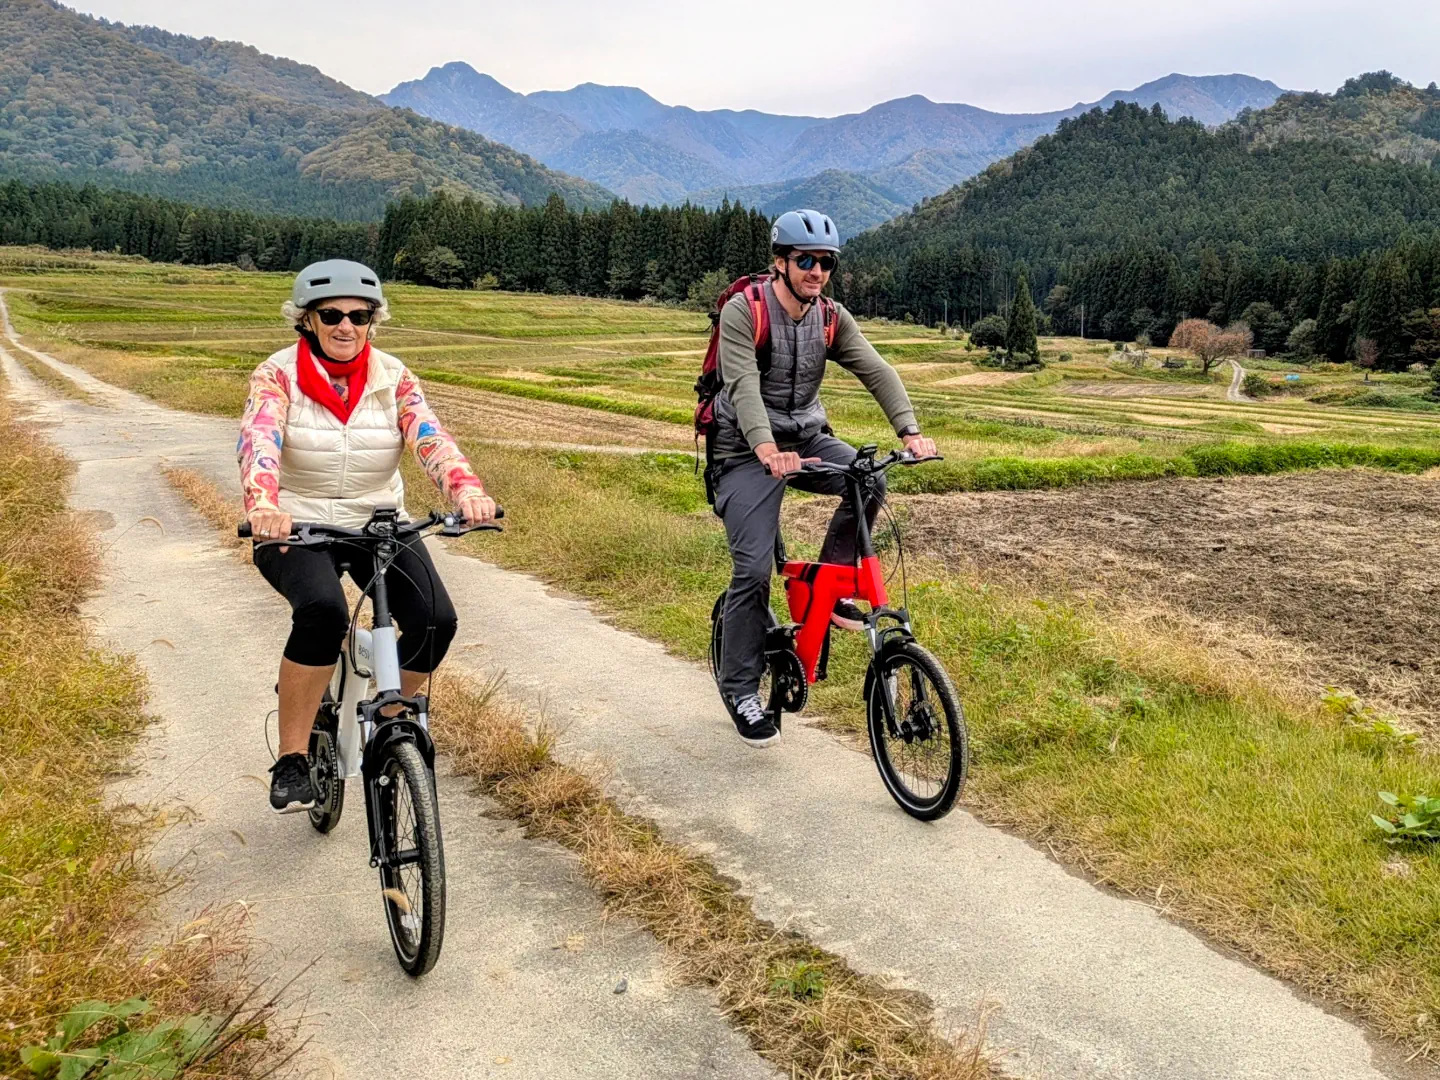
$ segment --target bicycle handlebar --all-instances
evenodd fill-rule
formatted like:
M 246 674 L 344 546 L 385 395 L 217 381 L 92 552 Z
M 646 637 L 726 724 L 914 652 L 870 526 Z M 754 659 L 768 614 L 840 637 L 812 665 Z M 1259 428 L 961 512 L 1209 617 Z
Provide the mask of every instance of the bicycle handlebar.
M 897 450 L 879 459 L 859 455 L 847 465 L 841 465 L 829 462 L 811 462 L 803 464 L 799 471 L 786 474 L 786 478 L 804 474 L 833 473 L 848 475 L 870 475 L 886 471 L 896 465 L 912 466 L 927 462 L 943 460 L 943 455 L 938 454 L 916 457 L 905 450 Z M 869 463 L 861 466 L 860 461 Z
M 293 532 L 290 537 L 261 540 L 262 545 L 282 544 L 287 546 L 312 547 L 324 546 L 339 540 L 358 540 L 375 542 L 385 539 L 404 539 L 418 534 L 436 525 L 442 526 L 438 534 L 449 537 L 457 537 L 473 531 L 503 531 L 500 526 L 492 522 L 469 524 L 462 522 L 454 513 L 433 511 L 421 519 L 397 523 L 395 531 L 387 536 L 369 532 L 364 529 L 353 529 L 321 523 L 292 523 Z M 250 523 L 246 520 L 237 526 L 237 536 L 243 539 L 253 539 L 253 531 Z M 496 507 L 496 520 L 504 517 L 503 507 Z

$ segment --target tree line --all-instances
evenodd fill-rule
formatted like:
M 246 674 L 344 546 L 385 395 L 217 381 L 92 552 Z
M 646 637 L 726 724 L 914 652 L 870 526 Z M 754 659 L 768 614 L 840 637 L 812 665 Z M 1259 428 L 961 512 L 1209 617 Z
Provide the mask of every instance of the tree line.
M 208 208 L 137 193 L 55 183 L 0 182 L 0 243 L 113 251 L 154 260 L 204 265 L 227 263 L 250 269 L 293 272 L 324 258 L 350 258 L 372 265 L 384 278 L 444 287 L 481 287 L 637 299 L 647 296 L 666 301 L 713 300 L 728 277 L 763 268 L 768 261 L 770 223 L 760 212 L 725 203 L 716 211 L 698 207 L 635 207 L 619 200 L 603 210 L 572 211 L 558 194 L 536 207 L 491 206 L 474 199 L 439 194 L 390 203 L 382 223 L 347 222 Z
M 380 232 L 379 224 L 268 215 L 242 210 L 214 209 L 141 194 L 60 183 L 11 181 L 0 183 L 0 243 L 45 246 L 53 249 L 80 248 L 143 256 L 149 260 L 198 264 L 230 263 L 246 268 L 293 272 L 318 259 L 341 257 L 367 262 L 375 260 Z
M 664 301 L 713 300 L 723 286 L 720 280 L 760 269 L 769 263 L 770 222 L 761 212 L 726 201 L 716 210 L 688 205 L 639 208 L 620 200 L 601 210 L 572 210 L 558 194 L 539 207 L 496 206 L 439 192 L 426 198 L 404 198 L 390 205 L 381 224 L 377 268 L 383 276 L 443 287 L 489 286 L 507 289 L 634 299 L 648 296 Z

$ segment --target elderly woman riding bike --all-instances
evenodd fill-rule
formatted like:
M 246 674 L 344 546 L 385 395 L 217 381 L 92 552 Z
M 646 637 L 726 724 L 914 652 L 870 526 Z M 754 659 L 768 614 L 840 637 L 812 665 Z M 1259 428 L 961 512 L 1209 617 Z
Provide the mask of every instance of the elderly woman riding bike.
M 302 269 L 282 312 L 298 333 L 297 343 L 270 356 L 252 373 L 237 451 L 248 520 L 256 540 L 288 538 L 296 521 L 361 528 L 377 507 L 404 507 L 404 487 L 398 468 L 407 446 L 436 486 L 470 523 L 492 521 L 497 510 L 459 447 L 428 406 L 416 378 L 399 359 L 371 346 L 377 325 L 390 317 L 378 276 L 364 264 L 331 259 Z M 272 770 L 270 805 L 279 814 L 308 809 L 314 800 L 307 757 L 310 732 L 348 630 L 349 614 L 340 576 L 345 568 L 362 588 L 374 574 L 374 561 L 364 550 L 313 550 L 257 545 L 253 558 L 262 575 L 291 605 L 293 614 L 279 675 L 279 756 Z M 445 654 L 458 627 L 455 610 L 422 543 L 408 546 L 386 572 L 391 609 L 399 628 L 402 693 L 415 696 Z

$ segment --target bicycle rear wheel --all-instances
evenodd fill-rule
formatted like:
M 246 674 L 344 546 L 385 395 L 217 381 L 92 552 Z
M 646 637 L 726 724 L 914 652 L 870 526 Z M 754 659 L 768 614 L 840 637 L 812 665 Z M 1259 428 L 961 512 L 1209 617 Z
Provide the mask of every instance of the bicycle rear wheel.
M 409 740 L 401 739 L 390 742 L 384 749 L 374 795 L 379 801 L 379 821 L 387 857 L 380 867 L 382 895 L 392 942 L 401 967 L 415 978 L 432 969 L 440 954 L 444 933 L 446 888 L 444 859 L 436 797 L 430 773 L 418 748 Z
M 905 812 L 921 820 L 935 820 L 949 812 L 962 789 L 968 770 L 968 735 L 959 699 L 943 667 L 927 650 L 911 640 L 886 647 L 872 661 L 871 677 L 867 681 L 867 723 L 874 760 L 888 791 Z M 894 714 L 889 714 L 885 698 L 887 689 Z

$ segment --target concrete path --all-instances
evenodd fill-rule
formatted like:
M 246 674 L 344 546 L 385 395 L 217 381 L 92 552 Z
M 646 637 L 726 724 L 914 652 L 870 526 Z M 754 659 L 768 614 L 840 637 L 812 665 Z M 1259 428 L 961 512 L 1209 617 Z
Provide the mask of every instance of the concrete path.
M 259 970 L 285 976 L 315 960 L 290 996 L 309 1015 L 305 1075 L 323 1078 L 535 1077 L 592 1080 L 598 1077 L 761 1080 L 776 1074 L 723 1019 L 707 994 L 676 986 L 652 937 L 625 920 L 603 919 L 599 899 L 579 878 L 574 858 L 554 844 L 529 840 L 441 763 L 439 789 L 449 883 L 446 940 L 437 969 L 417 982 L 402 974 L 391 952 L 357 788 L 339 828 L 327 838 L 312 832 L 303 815 L 275 817 L 265 801 L 270 760 L 262 730 L 289 615 L 255 571 L 218 547 L 212 534 L 158 473 L 161 460 L 217 468 L 235 425 L 169 413 L 120 395 L 118 411 L 53 399 L 37 410 L 52 439 L 80 464 L 71 503 L 94 517 L 105 545 L 106 588 L 87 608 L 102 638 L 138 656 L 151 679 L 151 711 L 159 718 L 138 753 L 137 774 L 118 785 L 119 800 L 188 808 L 195 816 L 164 836 L 153 856 L 160 866 L 179 865 L 188 881 L 166 900 L 173 919 L 188 919 L 197 908 L 243 902 L 250 908 Z M 0 348 L 6 377 L 26 398 L 43 399 L 43 390 Z
M 907 819 L 886 796 L 869 760 L 831 737 L 792 722 L 779 749 L 759 754 L 738 745 L 706 672 L 604 622 L 580 602 L 555 595 L 532 579 L 441 550 L 436 559 L 461 612 L 461 629 L 451 661 L 462 668 L 507 670 L 512 685 L 536 694 L 568 723 L 562 755 L 603 763 L 625 805 L 658 821 L 671 838 L 691 841 L 754 895 L 761 915 L 798 928 L 864 970 L 887 974 L 933 998 L 947 1022 L 967 1027 L 981 1008 L 993 1005 L 990 1044 L 1011 1050 L 1006 1067 L 1020 1077 L 1228 1080 L 1368 1080 L 1421 1074 L 1371 1045 L 1360 1028 L 1298 996 L 1289 986 L 1225 956 L 1146 906 L 1098 890 L 1014 836 L 984 826 L 960 810 L 931 827 Z M 204 703 L 231 720 L 205 724 L 192 741 L 226 735 L 226 753 L 257 758 L 256 706 L 216 709 L 209 696 L 229 692 L 229 679 L 248 679 L 245 702 L 268 702 L 268 673 L 283 632 L 283 611 L 256 580 L 222 572 L 220 559 L 186 525 L 186 546 L 163 559 L 164 591 L 137 569 L 130 585 L 199 631 L 220 621 L 245 621 L 219 657 L 206 650 L 181 672 L 186 652 L 150 649 L 144 654 L 176 696 L 161 703 L 177 715 Z M 136 504 L 150 495 L 171 521 L 184 518 L 137 456 L 169 453 L 231 485 L 233 424 L 172 413 L 126 395 L 122 412 L 138 416 L 133 439 L 99 433 L 84 406 L 59 403 L 78 453 L 91 457 L 135 453 L 138 460 L 120 466 Z M 327 886 L 352 872 L 360 910 L 308 924 L 301 940 L 325 948 L 341 937 L 385 979 L 381 920 L 368 918 L 361 860 L 350 857 L 324 869 Z M 457 959 L 451 943 L 438 973 L 458 981 L 418 1007 L 427 1011 L 488 988 Z M 512 878 L 480 877 L 452 855 L 451 880 L 493 902 L 521 885 Z M 271 873 L 272 890 L 316 856 L 314 838 L 305 837 Z M 496 946 L 470 922 L 480 911 L 456 905 L 451 914 L 452 943 L 468 934 Z M 462 803 L 449 795 L 446 836 L 464 836 Z M 544 957 L 536 950 L 510 961 L 517 981 L 534 977 L 524 964 Z M 267 825 L 261 851 L 271 851 L 294 832 Z M 192 591 L 191 584 L 224 576 L 226 595 Z M 85 467 L 81 498 L 100 499 Z M 217 660 L 238 663 L 241 670 L 215 678 Z M 246 801 L 244 819 L 253 832 L 259 811 Z
M 1233 359 L 1229 361 L 1233 369 L 1233 377 L 1227 389 L 1227 401 L 1241 403 L 1254 400 L 1243 393 L 1242 388 L 1246 372 L 1237 359 Z

